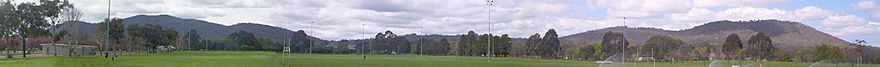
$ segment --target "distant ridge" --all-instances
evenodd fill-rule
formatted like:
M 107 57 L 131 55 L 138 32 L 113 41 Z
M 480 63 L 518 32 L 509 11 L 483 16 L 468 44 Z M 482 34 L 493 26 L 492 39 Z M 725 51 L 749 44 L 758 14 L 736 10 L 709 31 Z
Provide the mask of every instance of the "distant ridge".
M 625 34 L 625 36 L 633 45 L 640 45 L 650 37 L 657 35 L 666 35 L 676 39 L 679 39 L 685 42 L 685 45 L 694 45 L 703 43 L 707 43 L 711 45 L 721 45 L 726 37 L 731 34 L 738 34 L 744 43 L 752 36 L 758 33 L 764 33 L 771 37 L 773 42 L 777 48 L 793 48 L 817 46 L 823 44 L 827 44 L 845 47 L 850 47 L 848 42 L 823 32 L 817 30 L 809 26 L 796 22 L 773 20 L 757 20 L 755 21 L 717 21 L 708 23 L 688 29 L 676 31 L 665 30 L 652 28 L 639 28 L 617 27 L 613 27 L 589 31 L 561 37 L 560 40 L 562 40 L 564 46 L 571 46 L 586 45 L 586 43 L 591 43 L 601 41 L 601 36 L 606 32 L 617 32 Z
M 845 47 L 851 47 L 848 42 L 823 32 L 817 30 L 811 27 L 797 22 L 774 20 L 756 20 L 754 21 L 717 21 L 708 23 L 688 29 L 674 31 L 652 28 L 612 27 L 588 31 L 566 36 L 559 37 L 563 47 L 574 47 L 592 45 L 592 43 L 601 41 L 602 35 L 607 32 L 619 32 L 624 34 L 631 44 L 636 45 L 640 45 L 651 36 L 660 35 L 666 35 L 684 41 L 686 45 L 691 45 L 707 43 L 716 46 L 722 44 L 726 36 L 732 34 L 738 34 L 743 41 L 747 41 L 748 38 L 758 33 L 764 33 L 770 36 L 777 48 L 795 48 L 810 47 L 824 44 L 828 44 Z M 189 19 L 183 19 L 168 15 L 138 15 L 125 18 L 123 24 L 129 25 L 136 24 L 157 24 L 166 28 L 172 28 L 182 34 L 190 30 L 197 30 L 204 39 L 217 40 L 224 39 L 229 33 L 240 31 L 245 31 L 253 33 L 258 37 L 265 38 L 269 38 L 277 42 L 285 40 L 295 34 L 295 30 L 290 30 L 273 26 L 253 23 L 243 23 L 226 26 L 201 20 Z M 80 32 L 89 34 L 79 34 L 75 33 L 72 35 L 88 35 L 95 30 L 98 25 L 94 23 L 78 22 L 68 22 L 60 25 L 59 27 L 73 27 L 71 28 L 64 28 L 73 31 Z M 424 35 L 406 34 L 401 36 L 412 41 L 418 41 L 414 39 L 423 38 L 437 40 L 444 38 L 448 39 L 452 43 L 456 43 L 461 35 Z M 317 43 L 323 43 L 332 46 L 354 46 L 350 43 L 338 43 L 338 41 L 330 41 L 308 36 Z M 513 47 L 521 47 L 526 39 L 524 38 L 514 38 L 512 42 L 514 43 Z M 514 53 L 521 49 L 514 48 Z M 538 34 L 543 32 L 534 32 Z M 362 40 L 350 40 L 353 41 L 358 41 Z
M 165 28 L 169 28 L 173 29 L 178 32 L 182 35 L 191 30 L 196 30 L 203 39 L 216 40 L 220 40 L 224 38 L 233 32 L 242 31 L 253 33 L 258 37 L 263 38 L 269 38 L 277 42 L 280 42 L 292 38 L 295 33 L 295 30 L 290 30 L 278 27 L 260 24 L 252 23 L 241 23 L 228 26 L 223 25 L 200 20 L 192 19 L 184 19 L 168 15 L 138 15 L 130 17 L 123 19 L 123 24 L 127 25 L 142 24 L 156 24 Z M 59 25 L 59 27 L 71 27 L 67 30 L 75 31 L 81 33 L 88 33 L 90 34 L 95 31 L 97 26 L 100 26 L 95 23 L 77 22 L 67 22 Z M 312 37 L 308 37 L 314 40 L 312 41 L 325 41 L 318 38 Z M 73 34 L 76 35 L 89 35 L 87 34 Z M 72 29 L 74 28 L 82 28 L 80 29 Z

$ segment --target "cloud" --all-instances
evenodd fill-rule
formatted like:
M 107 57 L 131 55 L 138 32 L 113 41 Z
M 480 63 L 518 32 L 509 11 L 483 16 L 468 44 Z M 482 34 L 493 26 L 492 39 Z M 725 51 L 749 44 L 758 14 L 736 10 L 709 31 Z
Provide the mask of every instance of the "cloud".
M 809 6 L 806 7 L 794 10 L 794 17 L 801 18 L 799 19 L 806 20 L 815 20 L 827 17 L 827 16 L 834 15 L 835 13 L 829 10 L 822 9 L 817 7 Z
M 821 22 L 825 27 L 835 29 L 837 29 L 830 33 L 837 35 L 844 35 L 862 34 L 880 32 L 880 25 L 876 22 L 867 21 L 867 20 L 857 17 L 853 15 L 844 15 L 840 16 L 830 16 L 827 18 L 821 21 Z
M 720 12 L 718 12 L 718 18 L 720 18 L 730 20 L 751 20 L 770 19 L 771 19 L 791 20 L 791 14 L 787 11 L 779 9 L 760 8 L 744 7 L 737 7 L 739 8 L 734 8 L 726 9 Z
M 785 3 L 791 1 L 789 0 L 693 0 L 695 7 L 702 8 L 714 8 L 733 7 L 765 7 L 768 5 L 772 4 Z
M 569 7 L 564 4 L 545 3 L 526 2 L 523 5 L 522 10 L 523 15 L 530 16 L 543 15 L 547 16 L 548 15 L 559 15 L 563 13 L 567 13 L 565 12 L 568 11 Z
M 269 11 L 276 11 L 270 6 L 278 4 L 269 2 L 273 0 L 123 0 L 121 1 L 111 1 L 111 13 L 112 17 L 124 18 L 141 14 L 167 14 L 185 18 L 199 19 L 214 22 L 221 24 L 228 25 L 245 22 L 258 22 L 256 23 L 264 22 L 267 18 Z M 71 0 L 77 8 L 83 10 L 84 16 L 83 21 L 92 22 L 99 22 L 106 17 L 107 14 L 108 2 L 104 0 Z
M 594 3 L 598 5 L 595 6 L 607 8 L 608 15 L 611 17 L 649 17 L 659 15 L 657 14 L 672 13 L 685 12 L 689 10 L 693 5 L 694 4 L 690 2 L 692 1 L 684 0 L 670 0 L 666 1 L 652 0 L 598 0 Z
M 852 4 L 850 5 L 854 8 L 852 9 L 861 10 L 865 10 L 870 12 L 874 18 L 880 18 L 880 8 L 877 8 L 876 1 L 872 0 L 864 0 L 860 1 L 854 4 Z
M 333 39 L 339 39 L 356 38 L 346 36 L 355 36 L 360 37 L 371 36 L 380 31 L 390 30 L 400 34 L 419 33 L 442 34 L 461 34 L 471 30 L 481 33 L 488 33 L 488 9 L 492 10 L 493 33 L 507 33 L 527 31 L 522 33 L 535 32 L 542 32 L 554 26 L 542 24 L 571 24 L 559 22 L 577 22 L 584 21 L 582 17 L 575 17 L 574 12 L 571 8 L 576 8 L 561 0 L 557 1 L 553 0 L 543 1 L 496 1 L 496 5 L 489 9 L 483 1 L 465 0 L 429 1 L 390 0 L 378 1 L 367 0 L 341 1 L 333 0 L 305 1 L 294 0 L 280 2 L 292 5 L 282 5 L 280 9 L 295 9 L 297 10 L 279 11 L 274 13 L 279 15 L 271 21 L 289 29 L 303 29 L 307 31 L 316 31 L 315 35 L 322 38 Z M 578 26 L 564 26 L 573 29 L 592 29 Z M 527 36 L 529 35 L 510 34 L 513 36 Z M 364 24 L 363 27 L 363 32 L 360 24 Z M 542 28 L 540 29 L 528 29 L 530 28 Z M 307 22 L 316 22 L 314 23 L 305 23 Z
M 852 5 L 855 9 L 864 10 L 876 9 L 876 6 L 875 1 L 871 0 L 864 0 L 857 2 L 858 3 Z
M 608 16 L 611 17 L 646 17 L 661 16 L 666 14 L 688 12 L 692 9 L 710 9 L 734 7 L 764 7 L 767 5 L 781 3 L 789 2 L 789 0 L 662 0 L 664 1 L 656 0 L 596 0 L 595 6 L 607 8 Z
M 663 24 L 652 24 L 648 27 L 658 27 L 662 29 L 674 30 L 681 29 L 686 29 L 707 22 L 722 20 L 726 20 L 743 21 L 750 20 L 773 19 L 795 21 L 803 23 L 817 28 L 821 31 L 828 32 L 836 36 L 849 36 L 854 35 L 875 33 L 880 32 L 880 24 L 854 15 L 838 13 L 834 11 L 811 6 L 805 7 L 793 10 L 788 10 L 765 8 L 743 7 L 731 8 L 718 11 L 712 11 L 708 9 L 692 9 L 685 13 L 675 13 L 666 15 L 664 19 L 652 20 Z M 650 20 L 648 19 L 635 19 L 638 20 Z

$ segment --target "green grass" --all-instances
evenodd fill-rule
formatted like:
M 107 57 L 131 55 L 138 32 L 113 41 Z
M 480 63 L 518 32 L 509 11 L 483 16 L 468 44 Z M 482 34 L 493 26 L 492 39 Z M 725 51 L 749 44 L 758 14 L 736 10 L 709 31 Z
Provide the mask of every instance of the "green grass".
M 220 52 L 192 52 L 188 51 L 186 52 L 163 53 L 140 55 L 130 55 L 122 56 L 116 61 L 109 61 L 112 59 L 103 58 L 103 56 L 71 58 L 57 57 L 30 59 L 9 59 L 0 61 L 0 67 L 278 67 L 282 64 L 276 60 L 279 55 L 269 52 L 228 52 L 224 51 Z
M 554 60 L 545 60 L 518 58 L 496 58 L 474 57 L 446 56 L 397 55 L 367 55 L 367 58 L 363 58 L 363 55 L 351 54 L 281 54 L 270 52 L 249 52 L 227 51 L 212 51 L 208 52 L 194 51 L 181 51 L 183 52 L 165 53 L 160 53 L 140 55 L 130 55 L 120 56 L 120 60 L 114 61 L 101 57 L 80 57 L 74 58 L 56 57 L 29 59 L 10 59 L 0 60 L 0 67 L 597 67 L 601 65 L 592 61 Z M 600 66 L 631 67 L 649 67 L 653 66 L 662 67 L 707 67 L 713 61 L 686 61 L 682 62 L 657 62 L 656 64 L 651 62 L 642 62 L 615 64 L 605 64 Z M 810 63 L 778 62 L 731 61 L 719 61 L 725 63 L 720 65 L 743 65 L 755 65 L 760 64 L 766 67 L 808 67 Z M 876 67 L 879 65 L 859 65 L 867 67 Z M 841 67 L 850 67 L 850 64 L 840 64 Z
M 405 55 L 368 55 L 366 59 L 361 55 L 333 55 L 311 54 L 296 54 L 287 57 L 292 57 L 290 61 L 292 66 L 317 67 L 327 66 L 334 67 L 362 67 L 366 66 L 371 67 L 488 67 L 557 67 L 573 67 L 596 66 L 598 65 L 592 62 L 582 61 L 560 60 L 540 60 L 517 58 L 495 58 L 471 57 L 445 56 L 427 56 Z

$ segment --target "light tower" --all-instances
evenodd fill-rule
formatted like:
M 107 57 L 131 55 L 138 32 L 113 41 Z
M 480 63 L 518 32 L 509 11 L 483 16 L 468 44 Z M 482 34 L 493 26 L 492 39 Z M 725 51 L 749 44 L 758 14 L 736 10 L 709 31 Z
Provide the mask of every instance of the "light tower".
M 489 36 L 487 44 L 488 46 L 487 45 L 488 51 L 486 52 L 486 56 L 488 57 L 492 56 L 491 53 L 492 53 L 491 49 L 492 45 L 491 47 L 492 39 L 492 29 L 491 14 L 491 8 L 494 4 L 492 3 L 495 1 L 491 0 L 487 0 L 486 3 L 487 1 L 488 10 L 487 8 L 488 12 L 488 21 L 489 25 L 488 23 L 489 31 Z M 491 61 L 489 60 L 491 59 L 487 59 L 487 62 Z
M 104 46 L 102 47 L 106 47 L 109 46 L 110 42 L 109 44 L 110 40 L 109 41 L 110 37 L 110 25 L 112 20 L 111 17 L 111 6 L 112 0 L 108 0 L 107 13 L 107 19 L 105 21 L 106 26 L 105 31 L 106 33 L 105 38 L 106 36 L 105 41 L 106 39 Z M 106 55 L 107 57 L 107 53 L 105 53 L 105 58 L 107 58 Z M 107 50 L 106 48 L 105 51 Z M 114 59 L 115 61 L 115 58 Z
M 624 46 L 622 46 L 623 58 L 622 56 L 623 61 L 627 61 L 627 57 L 629 57 L 625 54 L 627 54 L 626 51 L 627 46 L 628 48 L 628 44 Z M 619 44 L 626 44 L 626 38 L 627 37 L 623 36 L 623 40 L 618 41 L 620 42 L 624 42 Z M 626 17 L 623 17 L 624 21 L 623 19 L 624 26 L 622 27 L 627 28 L 626 25 Z M 624 32 L 620 32 L 623 34 L 625 34 L 625 30 Z
M 419 46 L 419 53 L 420 55 L 424 55 L 423 50 L 424 43 L 423 42 L 425 38 L 426 37 L 422 37 L 419 39 L 419 43 L 420 42 L 418 46 Z M 420 30 L 421 32 L 424 28 L 423 24 L 421 27 L 420 25 Z M 427 37 L 427 34 L 426 33 L 422 33 L 425 34 Z M 417 34 L 416 36 L 418 36 Z

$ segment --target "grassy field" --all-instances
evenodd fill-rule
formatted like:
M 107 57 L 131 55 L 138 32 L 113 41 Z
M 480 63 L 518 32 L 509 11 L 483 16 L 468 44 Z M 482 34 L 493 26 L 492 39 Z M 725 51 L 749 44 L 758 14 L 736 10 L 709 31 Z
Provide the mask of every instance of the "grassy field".
M 552 60 L 542 60 L 518 58 L 496 58 L 474 57 L 442 56 L 399 55 L 369 55 L 365 59 L 363 55 L 341 54 L 281 54 L 270 52 L 242 52 L 220 51 L 201 52 L 199 51 L 184 51 L 182 52 L 149 54 L 141 55 L 130 55 L 122 56 L 118 61 L 111 61 L 102 57 L 88 57 L 68 58 L 58 57 L 27 59 L 10 59 L 0 60 L 0 67 L 597 67 L 601 66 L 606 67 L 649 67 L 653 66 L 660 67 L 707 67 L 714 61 L 696 61 L 674 62 L 659 62 L 655 63 L 649 62 L 625 63 L 619 64 L 597 64 L 593 61 Z M 808 67 L 810 63 L 776 62 L 760 62 L 738 61 L 716 61 L 716 65 L 729 67 L 732 64 L 749 66 L 760 65 L 767 65 L 764 67 Z M 859 65 L 865 67 L 877 67 L 877 65 Z M 841 67 L 850 67 L 850 64 L 840 64 Z

